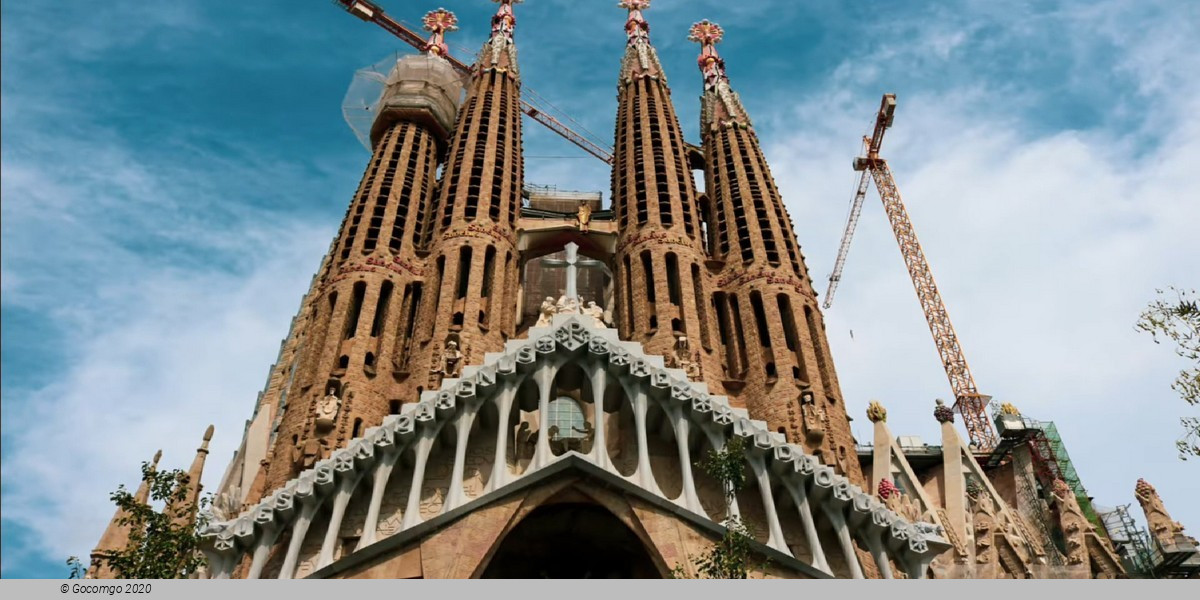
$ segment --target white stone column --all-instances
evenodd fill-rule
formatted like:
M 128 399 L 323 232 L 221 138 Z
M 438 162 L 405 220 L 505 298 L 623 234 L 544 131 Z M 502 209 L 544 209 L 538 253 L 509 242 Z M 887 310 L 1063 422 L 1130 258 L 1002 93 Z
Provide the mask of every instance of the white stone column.
M 401 530 L 406 530 L 422 522 L 420 514 L 420 499 L 427 462 L 434 443 L 444 423 L 442 420 L 434 425 L 420 425 L 420 436 L 416 444 L 412 480 L 408 498 L 401 525 Z
M 607 379 L 606 363 L 600 360 L 592 360 L 589 365 L 589 378 L 592 386 L 594 439 L 590 458 L 595 465 L 609 472 L 617 473 L 611 464 L 608 453 L 606 433 L 606 415 L 604 407 Z
M 472 426 L 480 407 L 480 401 L 472 400 L 458 416 L 455 424 L 457 437 L 454 461 L 449 489 L 443 505 L 443 514 L 465 503 L 465 494 L 463 488 L 463 480 L 467 447 Z
M 806 538 L 813 557 L 812 567 L 833 575 L 829 566 L 815 525 L 807 492 L 802 482 L 788 481 L 786 486 L 797 508 L 805 533 Z
M 317 570 L 333 563 L 333 555 L 345 509 L 359 480 L 359 476 L 351 471 L 340 475 L 337 491 L 332 502 L 332 509 L 329 522 L 320 552 L 317 566 Z
M 356 551 L 375 543 L 377 537 L 378 521 L 382 502 L 386 488 L 395 465 L 402 453 L 401 449 L 397 448 L 385 453 L 372 474 L 372 494 L 367 514 L 364 521 L 363 532 L 357 547 Z
M 841 511 L 834 507 L 827 504 L 823 506 L 824 512 L 832 525 L 838 537 L 845 560 L 849 567 L 853 579 L 861 579 L 865 578 L 858 560 L 857 553 L 844 516 Z
M 634 474 L 634 480 L 641 487 L 658 495 L 663 496 L 653 475 L 648 448 L 648 435 L 646 427 L 646 421 L 648 410 L 648 398 L 645 390 L 640 388 L 633 391 L 635 427 L 638 450 L 638 457 L 637 468 Z
M 492 470 L 488 483 L 484 491 L 485 494 L 502 487 L 508 483 L 509 477 L 507 458 L 508 437 L 510 430 L 509 422 L 514 399 L 520 380 L 506 380 L 495 400 L 497 407 L 498 419 L 495 451 Z
M 255 543 L 252 555 L 251 564 L 247 573 L 246 579 L 259 579 L 268 557 L 270 549 L 274 546 L 283 527 L 273 521 L 263 526 L 263 529 Z
M 787 555 L 792 556 L 790 549 L 786 545 L 776 509 L 771 486 L 770 476 L 765 466 L 763 457 L 752 450 L 748 454 L 748 460 L 754 473 L 759 489 L 767 522 L 769 535 L 767 545 Z
M 554 377 L 556 373 L 556 369 L 550 365 L 543 358 L 543 364 L 539 366 L 535 376 L 539 393 L 538 428 L 535 455 L 529 469 L 530 472 L 534 472 L 550 463 L 552 459 L 552 454 L 549 444 L 549 407 Z
M 279 579 L 290 579 L 294 577 L 297 566 L 299 553 L 313 518 L 321 503 L 319 498 L 311 496 L 302 501 L 301 511 L 293 525 L 291 537 L 284 561 L 279 574 Z
M 674 406 L 671 411 L 670 417 L 674 424 L 674 431 L 677 442 L 683 491 L 682 498 L 684 507 L 698 515 L 705 515 L 704 511 L 697 494 L 692 468 L 689 445 L 690 427 L 689 421 L 682 416 L 682 408 Z

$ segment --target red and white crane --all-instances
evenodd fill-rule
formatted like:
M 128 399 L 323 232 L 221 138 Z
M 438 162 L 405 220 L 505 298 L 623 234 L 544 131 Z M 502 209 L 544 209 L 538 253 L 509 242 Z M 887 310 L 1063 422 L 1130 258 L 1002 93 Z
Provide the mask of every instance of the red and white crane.
M 896 103 L 895 94 L 885 94 L 870 138 L 864 137 L 865 156 L 854 159 L 854 169 L 862 173 L 823 306 L 829 308 L 841 276 L 850 244 L 860 215 L 869 179 L 874 181 L 896 238 L 955 397 L 955 410 L 961 414 L 971 440 L 978 451 L 989 451 L 997 446 L 998 438 L 986 411 L 990 397 L 979 393 L 927 260 L 916 235 L 887 162 L 879 156 L 883 135 L 893 122 Z

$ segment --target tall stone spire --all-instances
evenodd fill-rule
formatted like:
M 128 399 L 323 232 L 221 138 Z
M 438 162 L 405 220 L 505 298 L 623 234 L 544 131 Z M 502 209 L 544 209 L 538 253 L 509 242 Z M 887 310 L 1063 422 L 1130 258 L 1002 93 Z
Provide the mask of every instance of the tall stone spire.
M 855 481 L 863 480 L 826 337 L 822 317 L 792 225 L 744 105 L 729 83 L 724 61 L 715 48 L 725 34 L 719 25 L 706 20 L 692 25 L 689 39 L 702 45 L 698 65 L 703 76 L 701 132 L 707 165 L 706 188 L 712 203 L 716 232 L 711 253 L 719 267 L 714 298 L 721 341 L 722 367 L 727 377 L 735 382 L 752 417 L 767 421 L 773 431 L 785 431 L 790 441 L 802 442 Z
M 118 508 L 90 556 L 91 561 L 87 572 L 86 577 L 96 579 L 106 579 L 115 577 L 116 573 L 106 564 L 100 558 L 107 553 L 121 551 L 128 545 L 130 538 L 129 526 L 121 522 L 130 516 L 126 510 Z M 146 504 L 149 499 L 150 491 L 148 482 L 144 477 L 133 497 L 137 503 Z M 155 453 L 150 466 L 150 471 L 155 472 L 162 455 L 161 449 Z
M 188 471 L 186 495 L 167 509 L 172 514 L 176 525 L 186 525 L 194 521 L 202 488 L 201 484 L 204 467 L 209 450 L 209 445 L 214 433 L 214 425 L 209 425 L 204 434 L 201 445 L 198 449 L 192 464 Z
M 663 70 L 649 36 L 650 27 L 642 12 L 650 6 L 649 0 L 624 0 L 618 4 L 629 12 L 625 26 L 627 44 L 619 75 L 612 187 L 613 206 L 620 225 L 614 260 L 621 296 L 617 299 L 620 330 L 624 338 L 643 343 L 649 352 L 671 357 L 676 366 L 710 382 L 710 389 L 720 393 L 720 374 L 707 293 L 708 280 L 702 219 L 697 209 L 699 203 L 685 144 Z
M 445 33 L 456 29 L 457 18 L 443 8 L 426 14 L 422 25 L 432 34 L 422 54 L 400 58 L 387 77 L 371 132 L 372 155 L 316 283 L 301 324 L 304 335 L 286 395 L 287 400 L 270 453 L 274 457 L 261 492 L 268 493 L 376 424 L 405 402 L 415 401 L 423 382 L 424 362 L 412 360 L 417 309 L 427 291 L 425 251 L 437 182 L 437 171 L 453 128 L 462 91 L 462 78 L 446 59 Z
M 457 377 L 457 369 L 487 352 L 499 350 L 516 329 L 518 255 L 515 230 L 520 209 L 524 179 L 520 78 L 514 34 L 517 21 L 512 7 L 521 0 L 496 0 L 500 5 L 491 20 L 491 33 L 476 59 L 449 147 L 448 161 L 441 180 L 436 207 L 429 217 L 425 231 L 429 254 L 429 290 L 424 299 L 416 335 L 421 345 L 423 380 L 419 385 L 425 390 L 436 388 L 444 377 Z

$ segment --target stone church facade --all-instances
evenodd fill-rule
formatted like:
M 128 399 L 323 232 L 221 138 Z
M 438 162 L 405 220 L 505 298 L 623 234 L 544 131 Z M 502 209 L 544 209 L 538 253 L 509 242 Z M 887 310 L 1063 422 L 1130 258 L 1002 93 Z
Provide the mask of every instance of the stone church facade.
M 686 143 L 644 13 L 648 0 L 625 0 L 627 45 L 618 70 L 611 211 L 590 200 L 530 192 L 524 176 L 515 0 L 500 0 L 490 33 L 466 79 L 449 66 L 442 34 L 454 28 L 454 15 L 437 10 L 424 21 L 433 34 L 423 53 L 396 61 L 371 131 L 372 155 L 335 239 L 300 306 L 238 449 L 217 491 L 214 522 L 203 531 L 211 578 L 665 577 L 696 574 L 693 561 L 721 536 L 726 509 L 720 485 L 694 464 L 735 436 L 745 440 L 748 483 L 728 509 L 747 523 L 764 566 L 751 576 L 800 578 L 1118 576 L 1121 566 L 1108 547 L 1081 529 L 1075 573 L 1039 571 L 1049 552 L 1016 509 L 1015 484 L 992 483 L 949 423 L 943 429 L 944 456 L 914 469 L 886 429 L 886 411 L 877 408 L 875 448 L 864 453 L 853 437 L 815 293 L 797 236 L 746 109 L 732 86 L 716 46 L 725 32 L 707 20 L 692 27 L 691 39 L 700 45 L 701 145 Z M 692 170 L 704 170 L 704 190 L 697 189 Z

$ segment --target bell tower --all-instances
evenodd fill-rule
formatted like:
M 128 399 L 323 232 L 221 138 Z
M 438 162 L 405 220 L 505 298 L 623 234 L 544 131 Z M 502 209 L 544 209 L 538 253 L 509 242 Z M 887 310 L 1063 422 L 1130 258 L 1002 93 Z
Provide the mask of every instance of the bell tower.
M 480 51 L 467 84 L 467 94 L 449 145 L 449 154 L 436 205 L 430 215 L 425 234 L 429 251 L 428 266 L 430 286 L 423 302 L 417 333 L 427 361 L 425 389 L 436 388 L 443 377 L 454 377 L 464 364 L 501 348 L 516 328 L 517 265 L 516 228 L 524 181 L 520 97 L 520 76 L 513 34 L 517 23 L 512 6 L 522 0 L 494 0 L 501 4 L 492 19 L 491 34 Z
M 618 325 L 622 338 L 642 343 L 648 352 L 665 356 L 694 379 L 704 378 L 716 394 L 721 392 L 719 358 L 715 351 L 715 331 L 709 311 L 704 229 L 687 151 L 662 66 L 649 37 L 650 27 L 642 12 L 650 6 L 649 0 L 624 0 L 618 5 L 629 12 L 626 24 L 627 43 L 619 77 L 612 187 L 613 204 L 619 230 L 614 261 L 617 284 Z
M 714 297 L 721 342 L 722 368 L 740 389 L 735 392 L 755 418 L 767 421 L 772 431 L 783 431 L 791 442 L 801 443 L 855 481 L 863 481 L 814 290 L 790 219 L 763 154 L 750 117 L 726 75 L 725 64 L 715 48 L 725 35 L 720 25 L 704 20 L 692 26 L 689 39 L 702 45 L 698 63 L 704 81 L 700 126 L 707 165 L 706 184 L 715 215 L 714 259 L 721 264 Z
M 445 59 L 444 33 L 456 29 L 455 15 L 440 9 L 424 16 L 425 29 L 432 34 L 421 55 L 402 57 L 390 71 L 371 132 L 372 156 L 317 280 L 308 309 L 298 363 L 273 444 L 273 456 L 262 492 L 269 492 L 370 427 L 378 425 L 389 412 L 398 412 L 400 403 L 415 400 L 417 382 L 407 374 L 416 307 L 425 293 L 425 270 L 420 247 L 436 185 L 436 173 L 457 112 L 462 86 L 459 76 Z

